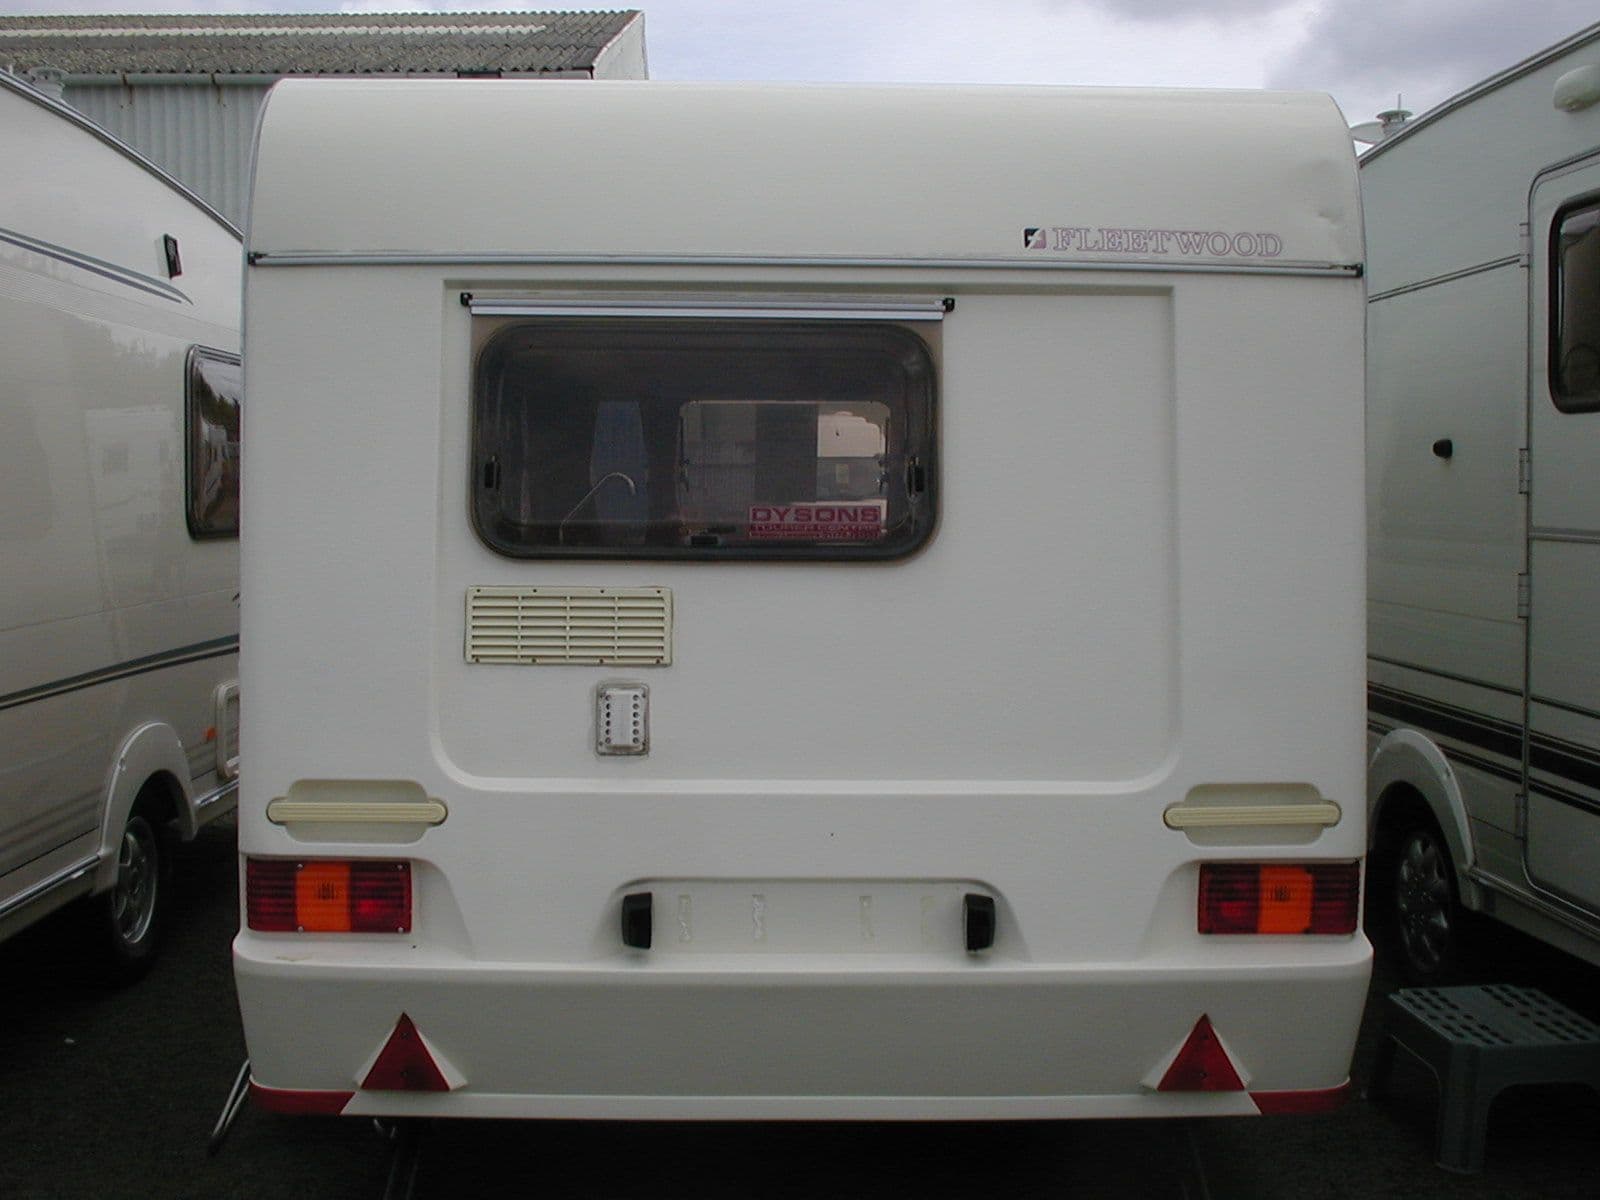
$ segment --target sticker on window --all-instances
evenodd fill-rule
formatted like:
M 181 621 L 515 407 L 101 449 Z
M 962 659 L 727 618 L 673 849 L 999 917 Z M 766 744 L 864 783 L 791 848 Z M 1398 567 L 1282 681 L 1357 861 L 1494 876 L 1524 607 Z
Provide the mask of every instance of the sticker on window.
M 751 505 L 748 512 L 748 537 L 752 539 L 782 539 L 789 538 L 830 541 L 870 541 L 883 537 L 885 508 L 884 500 L 849 504 L 813 503 L 782 505 Z

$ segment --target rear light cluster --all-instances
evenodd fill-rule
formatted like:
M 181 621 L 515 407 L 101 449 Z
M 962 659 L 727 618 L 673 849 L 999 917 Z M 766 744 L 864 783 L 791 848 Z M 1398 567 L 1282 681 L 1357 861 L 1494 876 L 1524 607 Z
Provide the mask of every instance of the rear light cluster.
M 251 858 L 246 863 L 247 928 L 265 932 L 326 932 L 409 933 L 412 921 L 411 863 L 404 861 L 347 860 L 268 860 Z
M 1198 929 L 1203 934 L 1352 934 L 1357 928 L 1359 901 L 1359 863 L 1279 864 L 1205 863 L 1200 866 Z

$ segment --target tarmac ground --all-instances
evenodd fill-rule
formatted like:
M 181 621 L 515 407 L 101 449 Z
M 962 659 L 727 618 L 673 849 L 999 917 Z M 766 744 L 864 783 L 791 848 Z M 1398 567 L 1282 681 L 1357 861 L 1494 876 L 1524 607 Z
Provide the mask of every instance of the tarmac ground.
M 830 1197 L 1183 1198 L 1187 1200 L 1430 1200 L 1591 1200 L 1600 1193 L 1600 1096 L 1579 1086 L 1540 1085 L 1508 1090 L 1491 1111 L 1485 1170 L 1471 1177 L 1447 1173 L 1432 1164 L 1437 1088 L 1423 1065 L 1401 1053 L 1384 1100 L 1354 1099 L 1332 1116 L 1196 1121 L 810 1124 L 748 1123 L 461 1122 L 430 1125 L 418 1145 L 416 1197 L 539 1196 L 543 1200 L 795 1198 Z M 283 1117 L 246 1108 L 219 1154 L 207 1156 L 206 1142 L 244 1056 L 228 951 L 238 921 L 233 821 L 228 818 L 182 849 L 174 882 L 180 903 L 161 958 L 146 978 L 125 990 L 97 986 L 78 963 L 72 914 L 63 913 L 0 946 L 0 1198 L 378 1199 L 388 1180 L 390 1147 L 371 1122 L 359 1119 Z M 1482 931 L 1475 978 L 1537 987 L 1600 1020 L 1600 972 L 1516 934 Z M 1380 1001 L 1392 985 L 1379 970 L 1352 1069 L 1358 1094 L 1380 1039 Z

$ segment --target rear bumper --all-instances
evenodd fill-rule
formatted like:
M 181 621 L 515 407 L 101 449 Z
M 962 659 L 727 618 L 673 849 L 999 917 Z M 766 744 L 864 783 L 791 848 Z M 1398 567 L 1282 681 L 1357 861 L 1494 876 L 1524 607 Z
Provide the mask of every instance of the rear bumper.
M 1243 1115 L 1333 1107 L 1342 1096 L 1368 984 L 1371 950 L 1360 936 L 1296 946 L 1264 945 L 1260 965 L 1022 966 L 964 962 L 908 965 L 725 961 L 685 967 L 622 959 L 574 968 L 451 960 L 409 963 L 319 958 L 327 946 L 307 947 L 246 934 L 235 945 L 235 969 L 258 1103 L 283 1111 L 402 1116 L 626 1119 L 1005 1119 Z M 360 1085 L 402 1014 L 409 1015 L 455 1087 L 437 1092 L 366 1090 Z M 1201 1015 L 1209 1016 L 1248 1090 L 1157 1093 L 1155 1085 Z

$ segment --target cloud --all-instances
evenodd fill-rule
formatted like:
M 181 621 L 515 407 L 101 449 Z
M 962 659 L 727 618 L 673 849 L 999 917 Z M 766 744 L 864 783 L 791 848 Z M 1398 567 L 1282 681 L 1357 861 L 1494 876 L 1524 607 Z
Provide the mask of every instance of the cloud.
M 645 0 L 644 7 L 652 75 L 659 78 L 922 81 L 1260 87 L 1267 63 L 1297 39 L 1311 0 L 993 0 L 982 7 L 965 0 L 771 0 L 755 5 L 743 0 Z
M 1296 6 L 1298 0 L 1067 0 L 1068 7 L 1081 3 L 1118 19 L 1151 23 L 1206 21 L 1212 23 L 1230 23 L 1277 13 Z
M 1509 4 L 1504 0 L 1393 0 L 1384 7 L 1341 0 L 1321 6 L 1310 19 L 1303 41 L 1268 70 L 1266 86 L 1333 91 L 1353 121 L 1365 118 L 1403 96 L 1404 106 L 1418 113 L 1590 25 L 1597 16 L 1592 0 L 1543 0 L 1539 5 Z

